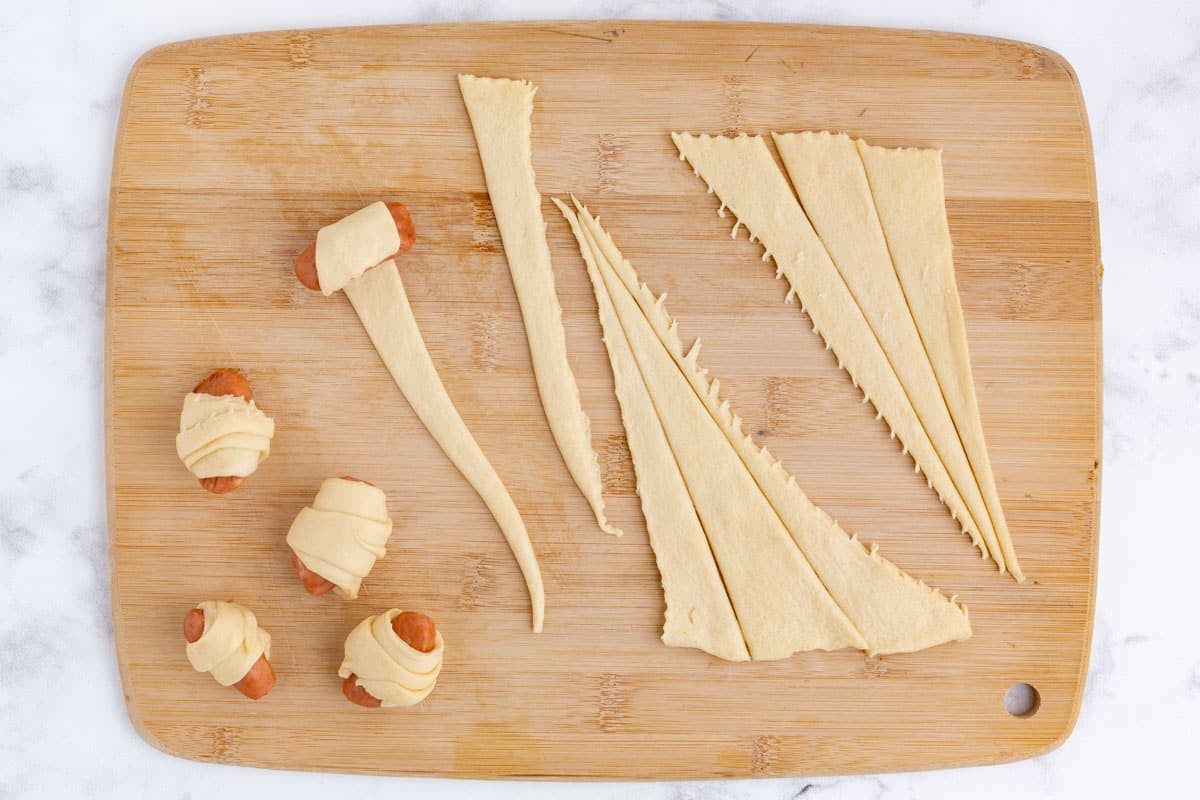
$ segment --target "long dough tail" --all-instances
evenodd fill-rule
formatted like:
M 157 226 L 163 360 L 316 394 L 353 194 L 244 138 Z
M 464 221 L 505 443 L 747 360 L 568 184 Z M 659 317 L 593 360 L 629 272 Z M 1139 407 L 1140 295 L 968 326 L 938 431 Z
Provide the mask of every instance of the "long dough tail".
M 395 261 L 388 260 L 347 283 L 344 289 L 386 367 L 419 418 L 452 462 L 476 490 L 496 520 L 516 559 L 530 595 L 533 632 L 542 631 L 544 614 L 544 590 L 539 566 L 525 525 L 508 491 L 465 424 L 444 387 L 426 347 L 409 303 Z
M 587 501 L 602 531 L 619 536 L 623 532 L 606 521 L 600 470 L 591 442 L 590 422 L 581 405 L 579 389 L 567 358 L 561 307 L 556 294 L 550 253 L 532 161 L 531 124 L 535 86 L 526 81 L 459 75 L 460 89 L 471 121 L 489 193 L 525 325 L 539 394 L 554 440 L 573 479 Z

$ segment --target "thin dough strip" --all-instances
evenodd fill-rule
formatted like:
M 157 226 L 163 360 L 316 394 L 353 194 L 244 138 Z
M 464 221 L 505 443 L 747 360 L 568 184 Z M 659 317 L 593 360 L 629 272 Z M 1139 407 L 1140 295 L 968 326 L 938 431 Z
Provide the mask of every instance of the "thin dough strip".
M 1024 581 L 1000 501 L 983 430 L 972 371 L 965 322 L 955 276 L 952 245 L 946 212 L 941 151 L 930 149 L 893 149 L 879 147 L 855 140 L 894 267 L 969 458 L 988 509 L 1007 568 L 1016 580 Z
M 526 329 L 538 391 L 553 437 L 571 476 L 586 499 L 602 531 L 619 536 L 621 531 L 606 521 L 599 464 L 591 443 L 590 421 L 582 407 L 578 386 L 567 358 L 561 308 L 555 290 L 550 251 L 545 236 L 546 225 L 541 210 L 541 196 L 536 187 L 531 148 L 531 118 L 536 87 L 526 81 L 459 75 L 460 89 L 470 117 L 492 204 Z
M 780 659 L 805 650 L 867 649 L 867 642 L 835 602 L 719 428 L 659 340 L 652 327 L 605 257 L 597 262 L 614 307 L 713 552 L 750 653 L 754 660 Z
M 809 132 L 772 135 L 804 212 L 884 350 L 935 449 L 980 528 L 987 549 L 1002 573 L 1005 569 L 1005 558 L 971 464 L 892 262 L 862 162 L 853 141 L 843 133 Z
M 792 288 L 788 298 L 797 295 L 827 347 L 831 347 L 854 383 L 875 406 L 933 488 L 985 558 L 988 553 L 979 528 L 933 446 L 899 380 L 862 313 L 818 239 L 761 137 L 740 136 L 735 139 L 675 133 L 671 135 L 681 155 L 719 198 L 762 244 L 765 256 L 775 259 L 778 277 L 786 275 Z
M 387 260 L 346 283 L 344 289 L 383 362 L 418 417 L 452 462 L 476 490 L 496 520 L 516 559 L 530 594 L 533 631 L 542 631 L 544 612 L 544 590 L 539 566 L 525 525 L 509 493 L 462 419 L 443 385 L 423 340 L 394 260 Z
M 704 532 L 605 285 L 596 260 L 604 256 L 594 251 L 575 213 L 558 199 L 553 198 L 577 239 L 597 301 L 603 337 L 614 376 L 614 385 L 637 478 L 637 490 L 660 575 L 666 604 L 662 640 L 668 646 L 697 648 L 728 661 L 748 661 L 749 653 Z

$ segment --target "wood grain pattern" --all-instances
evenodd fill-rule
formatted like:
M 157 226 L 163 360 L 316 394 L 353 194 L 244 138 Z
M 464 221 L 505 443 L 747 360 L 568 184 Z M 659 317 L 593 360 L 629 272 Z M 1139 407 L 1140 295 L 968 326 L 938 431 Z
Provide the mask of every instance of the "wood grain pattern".
M 655 778 L 842 773 L 992 763 L 1041 753 L 1065 739 L 1078 713 L 1091 633 L 1099 498 L 1100 310 L 1096 196 L 1086 117 L 1072 70 L 1057 54 L 1017 42 L 918 32 L 744 24 L 610 22 L 387 27 L 256 34 L 168 45 L 144 56 L 129 77 L 114 161 L 109 240 L 107 386 L 110 533 L 115 634 L 129 712 L 141 735 L 163 750 L 199 760 L 308 769 L 471 776 Z M 970 604 L 974 639 L 917 654 L 868 659 L 860 652 L 808 653 L 780 662 L 734 665 L 658 643 L 663 608 L 587 277 L 566 224 L 546 210 L 568 346 L 601 458 L 611 519 L 628 533 L 620 541 L 601 534 L 561 462 L 539 405 L 519 313 L 455 75 L 460 72 L 528 78 L 540 86 L 534 118 L 534 161 L 543 195 L 579 194 L 656 291 L 667 291 L 685 337 L 704 336 L 704 360 L 758 439 L 780 456 L 813 499 L 899 565 Z M 760 132 L 837 129 L 882 145 L 942 146 L 956 262 L 984 421 L 1001 495 L 1029 583 L 1020 587 L 981 561 L 817 338 L 744 234 L 736 242 L 692 172 L 677 160 L 667 132 Z M 346 299 L 308 293 L 291 278 L 290 261 L 322 225 L 377 198 L 403 200 L 413 212 L 419 243 L 400 263 L 412 303 L 447 388 L 522 509 L 543 566 L 547 597 L 546 633 L 530 634 L 526 594 L 514 561 L 486 509 L 420 426 L 382 366 Z M 305 596 L 289 566 L 285 530 L 325 477 L 350 472 L 387 491 L 397 533 L 357 602 Z M 271 457 L 241 490 L 221 498 L 203 493 L 173 454 L 179 407 L 185 391 L 215 366 L 243 367 L 278 430 Z M 430 612 L 445 632 L 447 657 L 437 692 L 411 712 L 367 712 L 343 700 L 335 673 L 345 635 L 360 618 L 393 605 Z M 186 609 L 210 596 L 247 603 L 273 636 L 278 688 L 256 705 L 188 668 L 179 627 Z M 1036 715 L 1015 719 L 1003 709 L 1004 691 L 1017 680 L 1035 684 L 1043 701 Z

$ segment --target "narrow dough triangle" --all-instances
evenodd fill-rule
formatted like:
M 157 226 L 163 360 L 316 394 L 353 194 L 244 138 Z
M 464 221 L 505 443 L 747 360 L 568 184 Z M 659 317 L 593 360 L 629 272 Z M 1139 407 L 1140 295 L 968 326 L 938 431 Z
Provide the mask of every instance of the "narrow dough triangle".
M 460 90 L 469 114 L 494 211 L 527 334 L 538 391 L 554 439 L 571 476 L 588 503 L 601 530 L 620 537 L 621 531 L 606 520 L 599 467 L 591 443 L 590 422 L 582 407 L 578 386 L 567 358 L 561 307 L 556 294 L 550 255 L 532 161 L 531 140 L 531 118 L 536 87 L 527 81 L 459 75 Z
M 772 134 L 777 148 L 803 210 L 881 344 L 932 443 L 978 525 L 989 553 L 1003 573 L 1006 563 L 978 483 L 890 257 L 862 162 L 853 141 L 847 135 L 824 132 Z
M 756 660 L 782 659 L 802 650 L 833 650 L 848 647 L 866 649 L 866 642 L 830 596 L 754 480 L 658 338 L 637 304 L 606 261 L 599 261 L 599 270 L 657 413 L 715 557 L 751 656 Z
M 637 477 L 637 490 L 662 583 L 666 607 L 662 639 L 669 646 L 697 648 L 728 661 L 749 661 L 747 648 L 709 545 L 672 452 L 597 266 L 597 260 L 574 212 L 555 198 L 556 203 L 570 224 L 580 246 L 595 293 L 606 346 L 614 376 L 615 389 Z
M 786 276 L 794 293 L 828 347 L 833 349 L 843 367 L 888 424 L 928 481 L 984 557 L 988 555 L 979 527 L 931 441 L 887 356 L 851 293 L 817 237 L 762 138 L 743 135 L 733 138 L 671 133 L 680 155 L 722 200 L 721 215 L 727 206 L 737 218 L 733 234 L 741 224 L 765 247 L 764 257 L 775 259 L 777 277 Z
M 964 318 L 956 283 L 952 246 L 945 205 L 941 151 L 930 149 L 894 149 L 872 146 L 859 139 L 856 144 L 895 269 L 972 466 L 993 523 L 1005 565 L 1018 581 L 1025 579 L 1016 556 L 994 478 L 975 391 Z
M 446 391 L 425 344 L 394 260 L 387 260 L 346 283 L 344 290 L 381 359 L 413 410 L 450 460 L 474 488 L 493 515 L 513 553 L 526 584 L 530 598 L 533 632 L 542 632 L 544 617 L 544 584 L 527 529 L 508 491 L 467 427 Z
M 655 297 L 595 218 L 581 207 L 578 215 L 589 238 L 629 294 L 634 298 L 663 348 L 669 354 L 749 472 L 834 600 L 863 636 L 869 654 L 910 652 L 971 636 L 966 609 L 901 570 L 845 532 L 830 516 L 811 502 L 785 468 L 741 429 L 741 420 L 719 396 L 719 380 L 710 381 L 698 363 L 699 341 L 685 354 L 677 329 L 664 306 L 665 296 Z

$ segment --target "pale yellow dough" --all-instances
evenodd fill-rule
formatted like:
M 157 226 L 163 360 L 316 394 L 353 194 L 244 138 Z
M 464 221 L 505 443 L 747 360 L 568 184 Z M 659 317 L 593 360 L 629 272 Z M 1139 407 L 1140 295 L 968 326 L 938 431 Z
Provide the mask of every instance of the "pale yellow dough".
M 893 149 L 871 146 L 858 139 L 855 144 L 864 166 L 893 265 L 898 276 L 944 396 L 952 414 L 994 526 L 1004 565 L 1018 581 L 1025 579 L 1016 556 L 994 478 L 979 411 L 968 348 L 966 327 L 956 282 L 952 246 L 945 205 L 941 151 L 929 149 Z
M 527 333 L 536 382 L 551 431 L 570 474 L 584 496 L 603 531 L 619 536 L 622 531 L 606 522 L 599 465 L 591 444 L 590 422 L 581 405 L 579 390 L 567 357 L 561 309 L 556 293 L 539 192 L 536 187 L 531 148 L 531 118 L 536 87 L 526 81 L 459 75 L 460 90 L 468 110 L 493 207 Z
M 193 668 L 200 672 L 209 672 L 222 686 L 230 686 L 241 680 L 262 655 L 270 658 L 271 636 L 258 625 L 255 615 L 248 609 L 238 604 L 224 601 L 205 601 L 195 606 L 203 612 L 205 625 L 203 633 L 197 641 L 186 645 L 187 657 Z
M 697 648 L 728 661 L 747 661 L 749 654 L 712 553 L 685 484 L 597 266 L 603 254 L 596 250 L 573 210 L 555 199 L 577 238 L 594 289 L 618 399 L 637 478 L 637 490 L 662 583 L 666 607 L 662 639 L 668 646 Z
M 241 397 L 233 395 L 217 396 L 193 392 L 185 396 L 180 419 L 180 432 L 176 437 L 177 453 L 184 464 L 197 478 L 228 476 L 247 477 L 268 457 L 274 430 L 273 421 L 257 408 L 253 400 L 248 402 Z
M 423 340 L 395 262 L 388 260 L 346 283 L 344 289 L 384 364 L 416 414 L 452 462 L 476 490 L 496 520 L 517 561 L 530 595 L 533 631 L 542 631 L 544 613 L 544 588 L 539 566 L 525 525 L 508 491 L 465 424 L 445 389 Z
M 966 453 L 893 264 L 857 148 L 849 136 L 821 131 L 774 135 L 774 141 L 804 211 L 883 348 L 948 474 L 977 524 L 989 554 L 1003 572 L 1005 563 L 992 522 Z
M 883 348 L 847 286 L 809 222 L 762 138 L 742 135 L 735 138 L 673 133 L 672 137 L 681 154 L 735 216 L 765 248 L 764 258 L 774 258 L 778 276 L 785 276 L 826 345 L 834 350 L 842 366 L 899 438 L 914 461 L 976 546 L 986 555 L 980 529 L 932 443 Z
M 395 254 L 401 245 L 400 236 L 390 212 L 384 202 L 377 201 L 319 230 L 316 239 L 315 259 L 320 289 L 326 297 L 343 288 L 347 282 Z
M 639 319 L 652 330 L 657 341 L 652 344 L 642 337 L 642 349 L 666 353 L 690 386 L 690 394 L 702 402 L 711 422 L 724 434 L 724 449 L 738 458 L 757 484 L 757 489 L 786 528 L 803 561 L 811 565 L 826 593 L 852 623 L 857 646 L 872 654 L 910 652 L 971 636 L 966 609 L 903 572 L 872 549 L 868 550 L 809 500 L 783 466 L 741 430 L 741 420 L 719 396 L 719 381 L 709 379 L 698 363 L 699 341 L 685 354 L 676 326 L 664 308 L 663 297 L 654 297 L 593 216 L 580 206 L 578 218 L 590 251 L 584 257 L 604 266 L 610 296 L 625 296 L 636 302 L 641 314 L 629 313 L 621 318 L 622 324 Z M 700 468 L 708 469 L 729 462 L 714 455 L 720 448 L 714 443 Z M 740 619 L 737 590 L 728 580 L 728 572 L 722 562 L 722 571 Z M 681 469 L 686 473 L 686 450 L 674 449 Z M 777 591 L 768 583 L 750 584 L 750 591 Z M 753 562 L 758 552 L 749 547 L 743 556 Z M 627 430 L 642 423 L 625 416 Z M 698 421 L 689 420 L 689 424 L 703 427 Z
M 337 674 L 344 679 L 354 674 L 358 684 L 372 696 L 381 701 L 382 707 L 401 707 L 415 705 L 427 697 L 434 688 L 443 663 L 444 641 L 440 630 L 436 633 L 435 648 L 427 653 L 420 652 L 402 640 L 393 629 L 392 620 L 403 612 L 395 607 L 380 614 L 367 617 L 354 628 L 345 641 L 343 659 Z
M 323 482 L 311 506 L 303 508 L 293 522 L 286 540 L 304 566 L 334 584 L 336 592 L 350 599 L 357 597 L 362 581 L 369 573 L 378 558 L 384 557 L 393 525 L 387 511 L 386 496 L 381 489 L 366 483 L 331 477 Z

